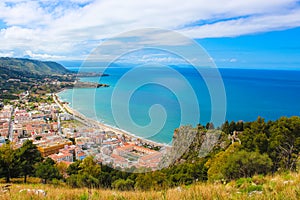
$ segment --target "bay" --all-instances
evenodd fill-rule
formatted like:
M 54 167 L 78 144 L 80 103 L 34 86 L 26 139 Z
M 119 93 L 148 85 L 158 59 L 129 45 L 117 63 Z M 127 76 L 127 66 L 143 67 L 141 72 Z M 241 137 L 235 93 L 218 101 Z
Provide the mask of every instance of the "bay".
M 218 69 L 224 85 L 226 96 L 226 108 L 220 108 L 212 106 L 211 93 L 204 79 L 210 80 L 209 84 L 214 84 L 215 77 L 213 73 L 205 73 L 207 77 L 202 77 L 193 67 L 179 66 L 171 66 L 187 80 L 184 84 L 168 70 L 162 68 L 156 67 L 144 69 L 143 73 L 130 77 L 130 79 L 124 79 L 125 75 L 132 70 L 131 66 L 124 65 L 105 69 L 103 68 L 88 67 L 79 70 L 108 73 L 110 76 L 98 77 L 89 77 L 81 78 L 81 81 L 98 82 L 109 84 L 109 88 L 97 88 L 71 89 L 65 90 L 57 95 L 63 100 L 69 102 L 72 107 L 86 116 L 97 120 L 109 125 L 123 129 L 136 135 L 142 137 L 158 142 L 167 143 L 171 143 L 174 130 L 181 125 L 190 124 L 194 126 L 198 123 L 205 124 L 211 121 L 212 113 L 226 111 L 224 120 L 233 120 L 254 121 L 259 115 L 267 120 L 274 120 L 282 116 L 287 116 L 300 115 L 300 71 L 280 70 L 238 69 Z M 129 110 L 131 123 L 118 123 L 122 117 L 126 118 L 127 115 L 122 110 L 118 111 L 112 112 L 112 105 L 124 107 Z M 164 113 L 151 116 L 149 112 L 153 107 L 153 105 L 160 105 L 163 109 L 166 115 L 166 119 L 162 118 Z M 161 130 L 157 130 L 147 126 L 156 119 L 165 120 Z M 135 88 L 134 82 L 142 79 L 146 79 L 147 75 L 151 77 L 153 81 Z M 181 93 L 180 95 L 175 93 L 170 88 L 157 84 L 161 80 L 167 82 L 171 87 L 175 87 L 177 92 Z M 196 95 L 198 102 L 192 101 L 189 92 L 189 85 L 191 86 Z M 199 109 L 199 118 L 196 122 L 192 115 Z M 184 115 L 181 109 L 183 104 L 188 104 Z M 132 93 L 129 99 L 125 99 L 128 93 Z M 221 126 L 220 121 L 216 122 L 215 126 Z M 78 68 L 69 68 L 77 72 Z M 117 87 L 119 94 L 115 95 Z M 181 119 L 183 114 L 185 119 Z

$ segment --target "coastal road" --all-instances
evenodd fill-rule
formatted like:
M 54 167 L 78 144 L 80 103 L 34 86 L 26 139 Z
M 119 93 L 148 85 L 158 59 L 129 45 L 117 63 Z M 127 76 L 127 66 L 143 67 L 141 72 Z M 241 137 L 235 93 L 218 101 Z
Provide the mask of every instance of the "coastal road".
M 66 111 L 63 106 L 59 103 L 55 94 L 52 94 L 53 99 L 58 106 L 59 106 L 62 111 L 66 113 Z
M 156 146 L 165 146 L 165 144 L 162 144 L 149 140 L 135 136 L 132 135 L 122 130 L 111 127 L 108 126 L 103 124 L 101 125 L 97 122 L 84 116 L 76 111 L 72 109 L 67 106 L 63 106 L 61 102 L 58 100 L 56 95 L 54 94 L 53 93 L 53 98 L 55 102 L 61 109 L 64 113 L 67 113 L 74 117 L 72 118 L 74 119 L 89 127 L 100 129 L 103 131 L 110 131 L 120 135 L 124 134 L 130 137 L 131 138 L 138 138 L 147 144 L 150 144 Z
M 52 95 L 53 97 L 53 99 L 55 102 L 60 108 L 63 112 L 68 114 L 72 116 L 74 120 L 76 120 L 87 126 L 95 128 L 97 128 L 97 126 L 92 123 L 88 122 L 88 121 L 81 118 L 75 115 L 73 111 L 69 110 L 68 110 L 62 105 L 61 104 L 57 98 L 58 97 L 54 94 Z

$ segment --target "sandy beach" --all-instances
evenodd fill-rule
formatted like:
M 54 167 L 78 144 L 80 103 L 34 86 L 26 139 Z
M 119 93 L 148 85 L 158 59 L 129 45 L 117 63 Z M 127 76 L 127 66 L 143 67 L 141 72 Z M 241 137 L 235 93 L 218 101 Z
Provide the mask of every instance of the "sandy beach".
M 53 96 L 55 102 L 59 105 L 61 109 L 67 112 L 72 115 L 75 119 L 80 121 L 88 126 L 95 127 L 93 128 L 98 128 L 106 132 L 110 131 L 113 132 L 118 135 L 125 135 L 130 138 L 133 138 L 141 140 L 144 144 L 145 143 L 152 145 L 161 147 L 165 146 L 169 146 L 169 145 L 152 141 L 135 135 L 126 131 L 100 122 L 89 118 L 84 115 L 81 113 L 70 107 L 68 102 L 64 103 L 58 96 L 59 95 L 55 94 Z

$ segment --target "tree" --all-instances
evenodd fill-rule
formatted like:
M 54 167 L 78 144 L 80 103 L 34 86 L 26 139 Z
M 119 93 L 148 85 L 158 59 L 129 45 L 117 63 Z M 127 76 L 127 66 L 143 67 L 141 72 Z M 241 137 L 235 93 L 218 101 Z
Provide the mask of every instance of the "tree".
M 43 183 L 46 184 L 48 179 L 53 179 L 55 178 L 60 179 L 62 177 L 58 170 L 59 169 L 55 166 L 55 162 L 50 158 L 46 158 L 43 162 L 39 163 L 38 164 L 36 168 L 36 176 L 42 179 Z
M 89 174 L 85 173 L 83 174 L 79 174 L 75 175 L 77 178 L 77 186 L 81 187 L 85 187 L 92 188 L 99 187 L 99 183 L 101 181 L 95 177 Z M 72 176 L 74 176 L 73 174 Z
M 278 170 L 280 168 L 286 170 L 296 170 L 296 164 L 300 150 L 300 117 L 295 117 L 290 118 L 282 117 L 274 122 L 270 128 L 270 141 L 269 154 L 272 159 L 274 163 L 275 170 Z
M 6 182 L 8 183 L 9 182 L 13 172 L 15 171 L 16 161 L 14 158 L 15 158 L 15 151 L 14 151 L 11 143 L 6 143 L 8 144 L 3 144 L 0 148 L 0 174 L 6 178 Z
M 240 150 L 240 144 L 235 143 L 229 147 L 226 151 L 219 153 L 209 161 L 205 165 L 210 168 L 208 170 L 208 175 L 209 179 L 214 181 L 219 180 L 230 180 L 239 178 L 244 177 L 250 177 L 256 174 L 265 174 L 270 172 L 272 165 L 272 161 L 267 154 L 261 154 L 258 152 L 248 152 L 244 150 Z
M 268 127 L 263 118 L 259 117 L 258 116 L 257 120 L 246 125 L 246 127 L 242 134 L 239 134 L 239 138 L 241 141 L 242 145 L 242 149 L 246 150 L 247 151 L 256 151 L 265 152 L 265 151 L 268 147 L 268 139 L 267 141 L 268 135 L 268 131 L 269 133 Z
M 152 188 L 152 189 L 157 190 L 161 190 L 166 189 L 169 185 L 169 184 L 166 174 L 160 171 L 155 171 L 151 173 L 150 173 L 153 179 Z
M 99 179 L 101 171 L 101 169 L 100 165 L 95 162 L 92 156 L 88 156 L 82 161 L 77 161 L 73 164 L 71 164 L 67 170 L 67 174 L 71 175 L 67 180 L 68 184 L 72 186 L 73 187 L 90 187 L 88 188 L 95 187 L 99 187 L 100 180 Z
M 101 171 L 101 169 L 100 165 L 95 162 L 92 156 L 89 156 L 85 158 L 79 166 L 80 167 L 79 174 L 86 174 L 90 175 L 94 177 L 98 177 Z
M 236 129 L 236 123 L 233 121 L 231 121 L 229 125 L 229 131 L 231 135 Z
M 238 151 L 241 147 L 242 146 L 238 143 L 233 143 L 224 151 L 222 151 L 217 154 L 212 158 L 207 161 L 205 165 L 208 169 L 207 173 L 208 175 L 208 179 L 211 181 L 221 180 L 225 178 L 225 172 L 224 165 L 230 156 L 232 154 L 233 154 Z
M 68 166 L 65 162 L 58 162 L 60 163 L 56 163 L 56 166 L 59 172 L 63 177 L 64 178 L 68 177 L 67 176 L 67 172 Z
M 228 135 L 232 133 L 230 133 L 229 123 L 227 119 L 224 124 L 222 126 L 222 130 L 224 133 Z
M 268 139 L 266 135 L 267 134 L 261 133 L 257 134 L 254 138 L 254 143 L 256 146 L 256 150 L 257 148 L 259 152 L 262 153 L 266 153 L 268 150 Z
M 204 129 L 205 127 L 199 123 L 197 125 L 197 130 L 200 131 Z
M 82 162 L 82 160 L 78 160 L 76 161 L 70 165 L 69 166 L 66 171 L 69 176 L 73 175 L 74 174 L 78 174 L 80 169 L 81 169 L 80 166 L 80 165 Z
M 256 174 L 267 174 L 271 169 L 272 165 L 272 161 L 267 154 L 261 154 L 257 152 L 247 152 L 243 150 L 240 151 L 235 153 L 228 157 L 226 161 L 223 166 L 224 176 L 225 180 L 230 180 L 239 178 L 244 177 L 244 178 L 249 177 L 251 177 Z
M 135 189 L 144 190 L 150 190 L 152 187 L 153 182 L 153 178 L 150 173 L 145 173 L 147 174 L 139 174 L 136 179 L 135 188 Z
M 214 125 L 211 121 L 210 123 L 207 123 L 205 127 L 208 131 L 209 130 L 214 129 Z
M 112 183 L 112 187 L 115 189 L 123 191 L 133 190 L 134 188 L 134 181 L 130 179 L 125 179 L 127 180 L 122 179 L 118 179 L 116 180 Z
M 25 176 L 24 177 L 24 183 L 28 182 L 27 181 L 27 176 L 30 175 L 34 175 L 35 170 L 35 166 L 38 162 L 42 161 L 42 157 L 40 153 L 37 149 L 36 145 L 33 144 L 32 141 L 28 140 L 23 143 L 22 147 L 17 150 L 16 154 L 19 161 L 21 171 L 21 175 Z
M 236 130 L 237 131 L 243 131 L 244 129 L 244 125 L 243 121 L 240 121 L 236 123 L 236 128 L 235 126 Z
M 98 177 L 99 183 L 100 186 L 106 188 L 110 188 L 113 180 L 112 179 L 112 175 L 114 174 L 107 172 L 101 171 L 101 172 Z

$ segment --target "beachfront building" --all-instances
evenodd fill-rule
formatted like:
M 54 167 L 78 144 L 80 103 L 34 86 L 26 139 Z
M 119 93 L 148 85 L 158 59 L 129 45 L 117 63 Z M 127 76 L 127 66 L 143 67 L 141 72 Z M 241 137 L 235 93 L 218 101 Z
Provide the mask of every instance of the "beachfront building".
M 73 119 L 73 116 L 67 113 L 60 113 L 59 116 L 60 120 L 69 120 Z

